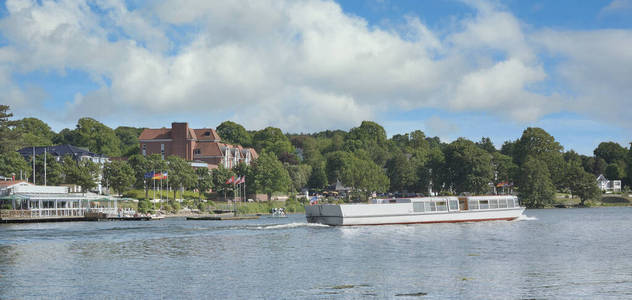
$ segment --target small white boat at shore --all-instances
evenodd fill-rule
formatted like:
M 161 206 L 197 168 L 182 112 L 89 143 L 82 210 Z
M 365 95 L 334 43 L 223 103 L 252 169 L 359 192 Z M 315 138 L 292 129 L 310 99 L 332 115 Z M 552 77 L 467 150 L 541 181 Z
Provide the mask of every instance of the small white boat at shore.
M 517 196 L 505 195 L 493 195 L 489 196 L 476 196 L 458 197 L 452 196 L 386 199 L 373 199 L 370 204 L 343 204 L 339 205 L 327 204 L 305 205 L 306 218 L 309 223 L 318 223 L 337 226 L 356 225 L 377 225 L 400 224 L 466 222 L 504 220 L 513 220 L 521 216 L 525 208 L 520 206 Z

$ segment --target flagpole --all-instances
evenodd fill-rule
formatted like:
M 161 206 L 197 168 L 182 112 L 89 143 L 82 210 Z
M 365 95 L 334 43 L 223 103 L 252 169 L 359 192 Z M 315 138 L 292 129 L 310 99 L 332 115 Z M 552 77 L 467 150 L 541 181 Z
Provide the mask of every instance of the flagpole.
M 47 184 L 47 180 L 46 167 L 46 162 L 47 154 L 46 156 L 47 152 L 45 147 L 44 150 L 44 186 L 48 185 Z
M 153 196 L 152 203 L 153 201 L 154 211 L 156 208 L 156 202 L 155 204 L 156 197 L 155 199 L 156 188 L 155 179 L 153 178 L 155 175 L 155 168 L 152 173 L 151 179 L 153 183 Z

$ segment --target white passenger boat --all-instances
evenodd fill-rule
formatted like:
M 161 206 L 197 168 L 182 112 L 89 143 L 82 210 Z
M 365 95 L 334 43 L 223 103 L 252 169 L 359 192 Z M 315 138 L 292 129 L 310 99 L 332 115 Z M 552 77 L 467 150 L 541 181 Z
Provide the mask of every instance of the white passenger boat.
M 399 224 L 434 223 L 488 221 L 499 220 L 514 220 L 522 214 L 525 208 L 520 206 L 517 196 L 505 195 L 492 195 L 490 196 L 479 196 L 457 197 L 451 196 L 408 198 L 386 199 L 373 199 L 370 204 L 318 204 L 305 206 L 306 217 L 308 222 L 339 226 L 346 225 L 376 225 Z

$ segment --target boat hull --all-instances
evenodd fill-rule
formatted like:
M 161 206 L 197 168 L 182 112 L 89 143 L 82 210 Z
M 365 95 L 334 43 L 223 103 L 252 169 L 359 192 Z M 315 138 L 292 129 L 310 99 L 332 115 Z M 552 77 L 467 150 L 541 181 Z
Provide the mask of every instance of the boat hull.
M 507 220 L 513 220 L 519 217 L 524 212 L 524 207 L 482 210 L 466 210 L 439 212 L 413 213 L 412 204 L 408 203 L 392 204 L 381 205 L 367 204 L 333 205 L 324 204 L 305 206 L 306 218 L 309 223 L 318 223 L 335 226 L 364 225 L 420 224 L 423 223 L 450 223 Z

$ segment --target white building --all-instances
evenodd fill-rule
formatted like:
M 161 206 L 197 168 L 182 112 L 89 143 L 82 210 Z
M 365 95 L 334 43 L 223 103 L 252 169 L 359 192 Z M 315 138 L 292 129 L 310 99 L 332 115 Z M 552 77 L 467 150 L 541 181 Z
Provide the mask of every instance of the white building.
M 607 193 L 617 192 L 621 192 L 621 180 L 609 180 L 602 174 L 600 174 L 596 179 L 599 189 Z

